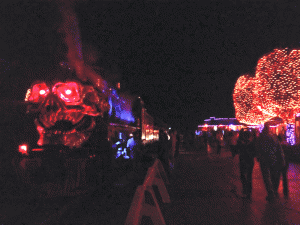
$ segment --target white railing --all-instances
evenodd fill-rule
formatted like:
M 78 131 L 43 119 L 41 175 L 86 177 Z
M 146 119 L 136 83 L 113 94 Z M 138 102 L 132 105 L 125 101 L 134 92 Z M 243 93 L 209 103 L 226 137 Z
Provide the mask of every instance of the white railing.
M 153 189 L 153 185 L 157 186 L 160 194 L 164 203 L 171 203 L 170 198 L 165 184 L 169 184 L 168 179 L 162 164 L 157 158 L 154 163 L 148 170 L 143 184 L 137 187 L 136 191 L 125 222 L 125 225 L 136 225 L 140 224 L 143 216 L 150 217 L 154 225 L 162 225 L 166 224 L 164 219 Z

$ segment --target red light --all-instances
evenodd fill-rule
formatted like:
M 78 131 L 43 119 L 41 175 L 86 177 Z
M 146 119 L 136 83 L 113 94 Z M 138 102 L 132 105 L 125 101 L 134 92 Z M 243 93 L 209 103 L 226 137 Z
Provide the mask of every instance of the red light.
M 29 101 L 35 102 L 39 102 L 43 100 L 49 93 L 50 92 L 49 89 L 45 83 L 38 83 L 40 84 L 35 84 L 32 88 L 30 94 Z
M 39 94 L 40 92 L 40 95 L 43 95 L 47 92 L 44 90 L 40 90 Z
M 36 148 L 34 149 L 30 150 L 32 151 L 43 151 L 45 149 L 41 148 Z
M 80 101 L 80 90 L 79 85 L 75 82 L 69 82 L 67 83 L 58 83 L 54 85 L 53 89 L 53 93 L 57 94 L 61 99 L 67 103 L 76 103 Z
M 65 91 L 66 94 L 69 95 L 73 92 L 72 91 L 68 89 L 68 90 Z
M 25 144 L 21 145 L 19 145 L 19 152 L 23 154 L 28 154 L 28 146 Z
M 299 101 L 300 73 L 299 67 L 300 65 L 300 50 L 292 50 L 292 51 L 276 49 L 274 51 L 264 56 L 258 61 L 256 69 L 255 76 L 245 75 L 241 76 L 237 81 L 234 90 L 233 97 L 236 114 L 236 118 L 241 122 L 254 125 L 263 123 L 274 117 L 279 117 L 288 123 L 293 123 L 295 115 L 300 111 Z

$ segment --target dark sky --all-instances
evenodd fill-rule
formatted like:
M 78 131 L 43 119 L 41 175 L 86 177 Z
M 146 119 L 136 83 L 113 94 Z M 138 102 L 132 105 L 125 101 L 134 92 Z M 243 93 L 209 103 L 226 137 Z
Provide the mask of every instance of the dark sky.
M 254 74 L 257 61 L 260 57 L 276 48 L 299 48 L 300 42 L 300 6 L 294 2 L 285 3 L 278 1 L 208 1 L 204 4 L 181 1 L 122 1 L 93 1 L 88 0 L 77 2 L 74 7 L 78 17 L 85 59 L 95 66 L 101 67 L 118 75 L 107 79 L 114 80 L 121 80 L 124 86 L 133 93 L 141 95 L 145 102 L 149 112 L 173 126 L 195 129 L 203 120 L 212 116 L 219 117 L 235 117 L 232 96 L 234 85 L 238 77 L 246 73 Z M 26 3 L 16 2 L 12 3 L 1 3 L 0 16 L 1 21 L 0 30 L 0 58 L 10 62 L 11 72 L 2 72 L 1 79 L 2 96 L 9 87 L 11 91 L 30 81 L 30 74 L 24 75 L 20 71 L 20 67 L 26 67 L 27 72 L 28 68 L 48 66 L 64 56 L 66 52 L 62 37 L 57 31 L 60 21 L 60 15 L 55 4 L 50 1 L 30 1 Z M 13 69 L 18 66 L 18 70 Z

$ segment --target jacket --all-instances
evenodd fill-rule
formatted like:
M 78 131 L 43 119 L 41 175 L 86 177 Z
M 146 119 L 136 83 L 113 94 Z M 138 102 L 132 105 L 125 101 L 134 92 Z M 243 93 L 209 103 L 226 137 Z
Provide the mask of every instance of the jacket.
M 285 156 L 282 148 L 276 136 L 269 134 L 267 134 L 261 133 L 256 142 L 256 147 L 259 161 L 264 164 L 270 167 L 273 167 L 279 170 L 283 169 L 286 165 Z

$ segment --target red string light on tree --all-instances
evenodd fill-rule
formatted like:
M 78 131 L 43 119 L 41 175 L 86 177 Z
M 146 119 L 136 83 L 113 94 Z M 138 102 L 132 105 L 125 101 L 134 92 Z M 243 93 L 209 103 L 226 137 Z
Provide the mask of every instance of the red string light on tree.
M 236 118 L 241 122 L 248 124 L 261 124 L 273 117 L 279 117 L 288 123 L 294 123 L 295 114 L 300 112 L 299 101 L 299 88 L 298 81 L 300 78 L 300 50 L 296 50 L 288 51 L 288 49 L 281 50 L 276 48 L 274 51 L 264 56 L 258 61 L 256 69 L 255 78 L 245 74 L 237 80 L 234 90 L 233 96 Z
M 234 91 L 233 95 L 234 105 L 236 113 L 236 117 L 238 120 L 240 122 L 253 125 L 257 124 L 257 121 L 262 120 L 262 116 L 263 116 L 261 112 L 258 108 L 254 107 L 255 96 L 254 89 L 257 85 L 257 81 L 255 78 L 248 75 L 243 75 L 237 80 Z

